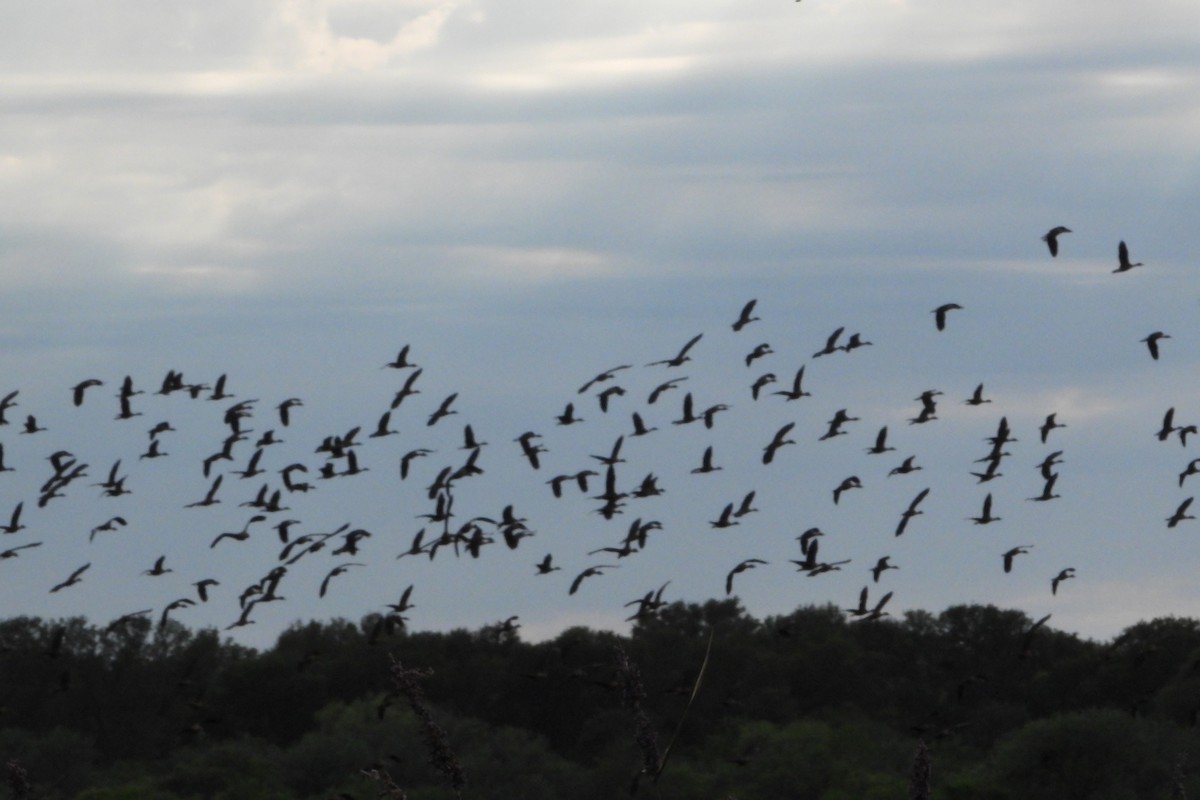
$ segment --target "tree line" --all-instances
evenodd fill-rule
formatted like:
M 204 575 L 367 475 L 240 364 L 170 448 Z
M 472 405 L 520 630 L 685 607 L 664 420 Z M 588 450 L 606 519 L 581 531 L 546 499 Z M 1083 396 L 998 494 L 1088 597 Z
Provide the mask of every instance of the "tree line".
M 1107 643 L 1078 638 L 1017 611 L 976 604 L 855 623 L 833 606 L 804 606 L 787 615 L 756 619 L 733 600 L 667 604 L 638 618 L 629 636 L 577 627 L 537 643 L 523 641 L 515 621 L 442 633 L 410 631 L 381 617 L 294 624 L 266 651 L 241 647 L 212 630 L 135 618 L 100 628 L 79 617 L 52 621 L 19 616 L 0 622 L 0 757 L 8 772 L 0 796 L 84 800 L 265 800 L 511 798 L 816 798 L 823 800 L 894 798 L 1182 798 L 1200 795 L 1200 621 L 1172 617 L 1137 623 Z

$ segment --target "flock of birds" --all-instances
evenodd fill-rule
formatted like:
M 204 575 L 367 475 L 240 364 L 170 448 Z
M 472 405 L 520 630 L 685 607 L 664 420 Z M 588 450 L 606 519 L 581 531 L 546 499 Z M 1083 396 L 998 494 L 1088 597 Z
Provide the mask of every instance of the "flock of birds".
M 704 442 L 686 472 L 666 476 L 644 468 L 650 453 L 680 451 L 677 430 L 713 431 L 730 425 L 745 440 L 753 426 L 738 427 L 737 415 L 773 404 L 795 414 L 752 445 L 761 469 L 788 472 L 790 454 L 801 441 L 810 447 L 843 437 L 861 440 L 865 469 L 829 481 L 831 506 L 842 507 L 867 488 L 865 466 L 891 457 L 885 481 L 921 472 L 918 454 L 900 453 L 888 425 L 873 425 L 845 407 L 807 433 L 804 401 L 825 390 L 810 386 L 806 372 L 819 359 L 843 358 L 874 343 L 839 326 L 814 353 L 776 352 L 770 343 L 754 341 L 759 302 L 749 299 L 720 335 L 744 340 L 744 386 L 729 387 L 730 397 L 704 399 L 690 369 L 699 369 L 705 333 L 697 333 L 663 358 L 642 363 L 623 363 L 595 372 L 561 400 L 561 411 L 504 443 L 490 445 L 471 422 L 454 423 L 462 408 L 457 393 L 432 390 L 409 345 L 378 368 L 396 377 L 372 424 L 357 425 L 304 442 L 291 442 L 296 417 L 308 410 L 299 396 L 265 401 L 235 394 L 225 374 L 209 383 L 190 381 L 173 369 L 155 383 L 89 378 L 63 390 L 63 400 L 80 411 L 113 401 L 115 424 L 139 431 L 140 447 L 101 459 L 57 448 L 37 460 L 9 461 L 4 448 L 16 437 L 48 440 L 47 428 L 17 388 L 0 398 L 0 492 L 9 493 L 13 473 L 36 474 L 37 491 L 15 500 L 0 531 L 0 560 L 37 571 L 40 547 L 79 550 L 79 565 L 65 575 L 46 577 L 44 592 L 80 592 L 81 608 L 92 600 L 82 591 L 92 580 L 118 581 L 131 598 L 139 594 L 139 580 L 169 581 L 175 597 L 116 617 L 110 630 L 147 615 L 159 625 L 197 605 L 222 602 L 227 606 L 226 630 L 251 625 L 266 606 L 292 596 L 293 606 L 325 597 L 371 563 L 459 558 L 477 560 L 494 549 L 527 553 L 543 540 L 551 550 L 528 557 L 529 578 L 545 582 L 564 569 L 563 591 L 568 597 L 650 548 L 671 529 L 670 500 L 651 503 L 682 482 L 700 482 L 723 470 L 744 476 L 752 466 L 723 464 L 716 442 Z M 141 474 L 172 460 L 172 403 L 193 401 L 213 410 L 220 423 L 203 458 L 175 467 L 196 493 L 178 512 L 199 515 L 236 506 L 245 524 L 211 535 L 207 563 L 180 562 L 172 552 L 147 554 L 145 568 L 97 577 L 92 554 L 137 525 Z M 468 490 L 498 459 L 501 472 L 517 470 L 553 503 L 581 502 L 584 514 L 619 529 L 608 543 L 568 557 L 575 566 L 562 568 L 556 552 L 579 543 L 562 535 L 548 536 L 513 502 L 495 508 L 463 510 Z M 807 577 L 860 569 L 865 583 L 846 614 L 866 622 L 886 616 L 893 590 L 871 597 L 898 568 L 892 553 L 878 553 L 867 563 L 828 554 L 839 542 L 816 525 L 800 525 L 771 541 L 796 541 L 790 558 L 730 558 L 721 588 L 728 597 L 748 572 L 782 560 Z M 396 522 L 387 530 L 351 522 L 316 531 L 303 520 L 307 512 L 344 513 L 335 487 L 370 473 L 395 486 L 417 486 L 425 506 L 412 523 Z M 971 474 L 979 486 L 997 480 L 1017 438 L 1005 415 L 993 416 Z M 707 526 L 717 532 L 737 527 L 758 511 L 754 488 L 718 502 L 706 486 L 686 495 L 685 506 L 711 503 Z M 1058 413 L 1050 408 L 1033 438 L 1046 450 L 1037 466 L 1042 489 L 1026 500 L 1040 504 L 1055 500 L 1063 449 L 1055 449 Z M 391 578 L 380 589 L 396 602 L 380 603 L 377 636 L 406 626 L 420 594 L 418 582 Z M 953 402 L 985 412 L 992 401 L 981 382 L 967 396 L 948 401 L 938 388 L 919 393 L 909 427 L 935 423 L 943 403 Z M 552 441 L 562 429 L 595 426 L 596 415 L 621 429 L 583 452 L 563 453 Z M 72 536 L 46 528 L 40 514 L 67 502 L 94 516 L 94 524 Z M 897 541 L 913 528 L 935 486 L 915 486 L 885 541 Z M 656 613 L 672 580 L 660 577 L 646 592 L 623 603 L 633 621 Z M 948 301 L 932 309 L 934 336 L 952 336 L 956 316 L 970 311 Z M 992 492 L 981 489 L 970 523 L 983 527 L 1001 522 Z M 1026 542 L 995 551 L 996 569 L 1009 574 L 1036 545 Z M 1157 438 L 1184 443 L 1198 427 L 1176 425 L 1169 410 Z M 1051 596 L 1077 574 L 1074 565 L 1054 565 L 1045 578 Z M 232 561 L 258 564 L 254 580 L 232 585 L 224 572 Z M 1190 496 L 1165 521 L 1170 528 L 1192 519 Z M 1142 340 L 1155 361 L 1168 334 L 1156 330 Z M 1053 258 L 1068 228 L 1058 226 L 1043 237 Z M 1138 268 L 1120 242 L 1116 274 Z M 295 575 L 301 567 L 325 559 L 307 586 Z M 1196 458 L 1178 476 L 1179 487 L 1200 469 Z M 657 443 L 636 453 L 630 443 L 645 438 Z M 516 614 L 500 624 L 515 629 Z

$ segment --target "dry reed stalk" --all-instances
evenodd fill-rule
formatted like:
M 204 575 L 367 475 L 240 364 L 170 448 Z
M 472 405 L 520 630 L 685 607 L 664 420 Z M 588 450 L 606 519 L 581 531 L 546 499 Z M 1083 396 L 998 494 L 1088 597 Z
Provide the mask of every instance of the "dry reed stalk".
M 406 669 L 398 659 L 393 658 L 391 669 L 393 683 L 398 691 L 407 699 L 409 705 L 420 721 L 424 740 L 431 765 L 448 779 L 458 798 L 467 782 L 465 771 L 449 743 L 445 731 L 434 721 L 431 713 L 425 703 L 425 699 L 419 684 L 420 680 L 432 674 L 431 670 Z
M 930 786 L 931 760 L 927 746 L 923 740 L 919 740 L 914 756 L 909 789 L 910 800 L 930 800 Z

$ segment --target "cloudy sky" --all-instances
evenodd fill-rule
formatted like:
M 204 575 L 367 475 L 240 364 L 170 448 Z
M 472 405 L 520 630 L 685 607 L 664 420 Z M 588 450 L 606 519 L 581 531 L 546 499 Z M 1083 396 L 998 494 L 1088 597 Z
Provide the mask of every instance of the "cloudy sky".
M 231 637 L 262 646 L 295 619 L 375 613 L 411 584 L 414 628 L 476 627 L 517 614 L 529 638 L 577 624 L 621 628 L 629 601 L 669 581 L 665 600 L 724 598 L 726 574 L 747 557 L 769 562 L 737 575 L 733 592 L 758 616 L 827 601 L 850 608 L 881 555 L 900 566 L 872 586 L 871 602 L 891 590 L 890 613 L 975 602 L 1019 608 L 1061 629 L 1104 639 L 1144 617 L 1200 614 L 1200 521 L 1164 522 L 1194 489 L 1178 480 L 1200 441 L 1155 438 L 1169 407 L 1179 427 L 1200 422 L 1200 283 L 1193 256 L 1200 251 L 1200 7 L 1190 0 L 1122 4 L 900 0 L 616 2 L 313 0 L 208 3 L 55 1 L 0 9 L 0 395 L 19 390 L 0 435 L 9 472 L 0 474 L 0 518 L 22 501 L 21 530 L 0 537 L 0 550 L 40 542 L 0 562 L 5 613 L 87 617 L 98 623 L 195 595 L 194 580 L 217 578 L 210 601 L 172 613 L 187 624 L 225 627 L 239 618 L 238 595 L 280 562 L 275 522 L 294 517 L 292 537 L 350 526 L 371 532 L 356 555 L 318 551 L 287 567 L 278 603 L 261 604 Z M 475 558 L 450 552 L 398 559 L 433 509 L 425 490 L 442 468 L 464 464 L 463 425 L 487 442 L 477 459 L 485 474 L 456 482 L 453 528 L 512 505 L 535 535 L 509 550 L 499 536 Z M 592 468 L 625 435 L 616 488 L 627 493 L 652 471 L 666 493 L 630 499 L 610 521 L 572 484 L 555 500 L 546 480 Z M 222 447 L 225 408 L 252 398 L 251 438 L 234 445 L 217 506 L 184 509 L 208 491 L 201 460 Z M 305 463 L 314 487 L 250 527 L 247 541 L 212 539 L 243 528 L 255 509 L 239 506 L 290 463 Z M 319 442 L 358 426 L 361 474 L 317 481 Z M 381 369 L 407 343 L 422 375 L 389 422 L 397 435 L 367 438 L 411 370 Z M 229 400 L 154 395 L 168 369 L 199 385 L 226 373 Z M 851 562 L 816 578 L 796 571 L 799 532 L 821 527 L 821 560 Z M 57 450 L 90 466 L 56 498 L 37 506 Z M 993 481 L 972 478 L 1003 416 L 1015 435 Z M 588 553 L 618 544 L 636 518 L 662 523 L 638 554 Z M 1043 502 L 1038 462 L 1062 449 L 1055 499 Z M 753 489 L 757 510 L 724 530 L 709 524 Z M 723 403 L 712 424 L 673 425 L 690 391 L 697 411 Z M 814 358 L 837 327 L 873 345 Z M 140 390 L 131 419 L 117 420 L 116 389 L 128 374 Z M 97 486 L 118 458 L 131 494 L 110 499 Z M 238 477 L 270 428 L 285 443 L 264 448 L 262 476 Z M 534 471 L 513 439 L 529 430 L 547 450 Z M 807 397 L 792 403 L 775 394 L 804 365 Z M 795 441 L 763 465 L 763 446 L 788 422 Z M 902 537 L 893 535 L 901 513 L 922 489 L 931 489 Z M 859 418 L 834 439 L 819 439 L 839 408 Z M 936 420 L 915 426 L 925 390 L 939 390 Z M 1071 227 L 1053 260 L 1040 236 L 1056 224 Z M 285 430 L 273 407 L 291 396 L 304 400 Z M 432 450 L 400 481 L 399 457 L 416 447 Z M 574 575 L 596 564 L 617 565 L 567 594 Z M 1144 266 L 1114 275 L 1120 240 Z M 683 366 L 642 366 L 669 357 L 701 333 Z M 103 380 L 76 409 L 69 388 L 88 377 Z M 735 333 L 730 326 L 750 299 L 760 320 Z M 962 305 L 937 332 L 931 310 L 948 301 Z M 428 426 L 428 415 L 453 392 L 455 414 Z M 626 391 L 602 414 L 595 393 L 611 385 Z M 972 524 L 990 491 L 999 523 Z M 831 490 L 852 474 L 864 485 L 832 503 Z M 159 421 L 164 458 L 141 458 Z M 605 369 L 634 365 L 581 394 L 577 389 Z M 647 395 L 665 379 L 687 377 L 652 406 Z M 895 452 L 865 454 L 884 425 Z M 709 444 L 721 471 L 692 475 Z M 129 524 L 89 539 L 90 529 L 118 514 Z M 533 565 L 549 552 L 562 570 L 535 578 Z M 779 379 L 753 401 L 749 385 L 768 371 Z M 1065 425 L 1040 443 L 1038 428 L 1051 412 Z M 1051 596 L 1049 579 L 1068 566 L 1078 574 Z M 1006 575 L 1000 554 L 1032 543 Z M 660 430 L 633 438 L 632 411 Z M 1165 331 L 1157 362 L 1140 339 Z M 568 401 L 585 422 L 556 425 Z M 48 592 L 86 562 L 79 584 Z M 763 342 L 774 351 L 747 366 L 744 357 Z M 921 471 L 887 475 L 910 454 Z M 963 404 L 981 381 L 990 404 Z M 143 576 L 161 554 L 172 574 Z M 47 431 L 21 434 L 28 413 Z M 317 594 L 331 568 L 351 566 Z

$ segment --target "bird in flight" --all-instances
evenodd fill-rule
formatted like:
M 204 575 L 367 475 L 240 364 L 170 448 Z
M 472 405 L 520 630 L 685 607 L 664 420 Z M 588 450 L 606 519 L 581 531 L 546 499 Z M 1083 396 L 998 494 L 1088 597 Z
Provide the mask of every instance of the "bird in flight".
M 1069 228 L 1060 225 L 1053 228 L 1044 235 L 1042 239 L 1047 245 L 1052 257 L 1056 257 L 1058 253 L 1058 238 L 1061 234 L 1072 232 Z
M 943 331 L 945 328 L 947 315 L 950 310 L 960 310 L 964 307 L 956 303 L 946 303 L 934 309 L 932 313 L 935 315 L 935 323 L 938 331 Z
M 702 338 L 703 333 L 696 335 L 686 343 L 676 355 L 668 359 L 651 362 L 645 366 L 665 365 L 669 367 L 678 367 L 683 365 L 687 361 L 691 360 L 687 354 L 694 345 Z
M 733 332 L 739 332 L 747 325 L 755 321 L 760 321 L 759 317 L 752 316 L 757 300 L 758 299 L 752 299 L 743 307 L 737 320 L 732 325 Z
M 1126 244 L 1123 240 L 1119 242 L 1118 253 L 1119 266 L 1112 272 L 1117 273 L 1128 271 L 1135 267 L 1143 266 L 1142 262 L 1131 263 L 1129 258 L 1128 249 Z
M 1159 360 L 1159 340 L 1167 338 L 1171 338 L 1170 335 L 1160 331 L 1156 331 L 1139 341 L 1146 344 L 1152 359 Z

